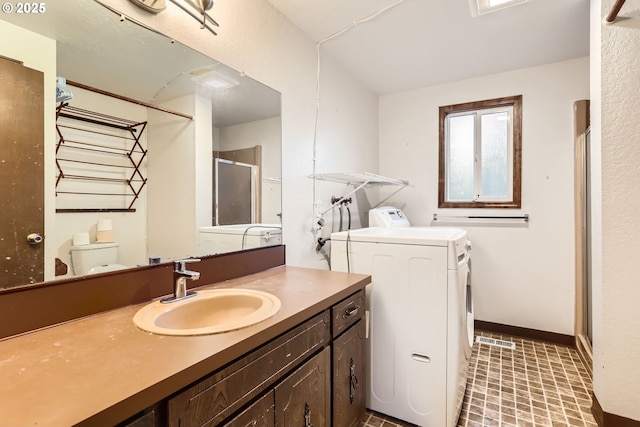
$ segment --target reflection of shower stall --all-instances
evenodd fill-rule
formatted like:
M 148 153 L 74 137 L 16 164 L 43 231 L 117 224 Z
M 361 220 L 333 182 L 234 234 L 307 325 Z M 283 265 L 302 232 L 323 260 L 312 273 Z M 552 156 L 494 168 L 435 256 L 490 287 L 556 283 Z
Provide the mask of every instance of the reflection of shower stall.
M 256 186 L 258 170 L 258 166 L 244 163 L 236 162 L 216 157 L 214 161 L 214 210 L 213 225 L 249 224 L 255 223 L 259 214 L 256 208 Z
M 213 211 L 212 225 L 226 225 L 258 223 L 262 221 L 262 187 L 261 183 L 262 177 L 262 146 L 254 146 L 254 147 L 224 151 L 215 151 L 213 158 Z
M 574 149 L 575 215 L 576 263 L 576 307 L 575 328 L 576 346 L 587 368 L 591 370 L 593 357 L 592 352 L 592 275 L 591 268 L 592 264 L 591 251 L 592 246 L 591 237 L 591 161 L 589 119 L 589 101 L 578 101 L 574 104 L 575 118 L 575 132 L 576 136 Z

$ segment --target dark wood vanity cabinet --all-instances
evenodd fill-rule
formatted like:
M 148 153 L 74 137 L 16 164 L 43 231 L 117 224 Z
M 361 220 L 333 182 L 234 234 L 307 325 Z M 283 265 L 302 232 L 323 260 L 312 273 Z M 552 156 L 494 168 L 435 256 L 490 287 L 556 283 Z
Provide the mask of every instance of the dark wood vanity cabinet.
M 167 425 L 171 427 L 273 427 L 323 427 L 327 426 L 344 427 L 355 425 L 364 412 L 364 322 L 362 316 L 364 305 L 364 295 L 362 291 L 317 315 L 270 342 L 250 352 L 241 358 L 170 398 L 166 403 Z

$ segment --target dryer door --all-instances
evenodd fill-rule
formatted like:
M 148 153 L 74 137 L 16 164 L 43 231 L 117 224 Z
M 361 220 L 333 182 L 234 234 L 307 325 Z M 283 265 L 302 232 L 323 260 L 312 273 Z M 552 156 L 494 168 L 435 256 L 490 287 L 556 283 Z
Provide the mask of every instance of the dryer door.
M 469 360 L 471 356 L 472 348 L 474 341 L 474 313 L 472 292 L 471 273 L 470 268 L 466 268 L 465 289 L 464 293 L 465 297 L 465 322 L 466 326 L 464 348 L 466 360 Z
M 470 274 L 468 264 L 464 262 L 459 264 L 459 270 L 449 270 L 449 290 L 448 299 L 449 303 L 448 320 L 448 349 L 447 362 L 448 366 L 447 379 L 448 386 L 447 395 L 447 427 L 455 427 L 459 415 L 461 410 L 467 383 L 468 370 L 471 353 L 471 345 L 468 328 L 470 316 L 468 310 L 468 293 L 470 281 Z

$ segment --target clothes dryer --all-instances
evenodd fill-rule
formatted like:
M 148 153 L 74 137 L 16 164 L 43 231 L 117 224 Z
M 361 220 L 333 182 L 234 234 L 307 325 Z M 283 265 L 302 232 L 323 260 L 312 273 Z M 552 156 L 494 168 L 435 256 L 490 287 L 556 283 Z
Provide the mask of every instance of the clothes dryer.
M 473 306 L 471 294 L 471 277 L 469 268 L 470 248 L 465 229 L 444 227 L 412 227 L 399 209 L 385 207 L 370 213 L 370 223 L 378 226 L 332 234 L 331 261 L 332 270 L 368 274 L 372 275 L 372 282 L 366 289 L 366 302 L 370 323 L 367 345 L 367 408 L 425 427 L 455 427 L 462 405 L 473 338 Z

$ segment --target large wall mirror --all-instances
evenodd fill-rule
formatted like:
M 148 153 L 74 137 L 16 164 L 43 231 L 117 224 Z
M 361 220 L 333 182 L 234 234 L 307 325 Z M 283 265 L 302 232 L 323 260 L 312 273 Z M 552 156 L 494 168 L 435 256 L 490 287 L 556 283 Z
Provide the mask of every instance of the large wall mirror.
M 25 51 L 44 59 L 38 52 L 55 48 L 56 54 L 44 67 L 44 100 L 35 103 L 44 104 L 43 139 L 22 134 L 23 127 L 16 122 L 0 121 L 0 133 L 7 136 L 9 129 L 18 135 L 0 139 L 4 165 L 0 169 L 5 193 L 0 193 L 4 217 L 0 217 L 0 289 L 115 269 L 129 268 L 191 256 L 200 256 L 281 244 L 281 94 L 235 70 L 135 22 L 96 1 L 58 0 L 46 3 L 46 12 L 37 14 L 4 13 L 0 17 L 0 30 L 5 40 L 20 40 L 22 45 L 18 50 L 0 45 L 0 59 L 10 70 L 29 67 L 30 61 L 20 58 Z M 11 155 L 5 154 L 13 140 L 38 140 L 44 166 L 40 171 L 24 162 L 8 167 L 8 160 L 22 159 L 28 150 L 24 144 Z M 21 82 L 7 85 L 7 70 L 0 68 L 3 87 L 18 86 L 21 91 L 0 91 L 0 114 L 14 115 L 15 99 L 42 99 L 42 94 L 26 96 Z M 25 188 L 9 193 L 7 183 L 42 183 L 43 195 Z M 32 225 L 19 225 L 25 211 L 42 214 Z M 63 88 L 61 77 L 67 81 L 57 101 L 54 93 L 56 84 Z M 33 106 L 22 106 L 27 117 L 34 116 Z M 44 239 L 40 245 L 27 235 L 40 234 Z

